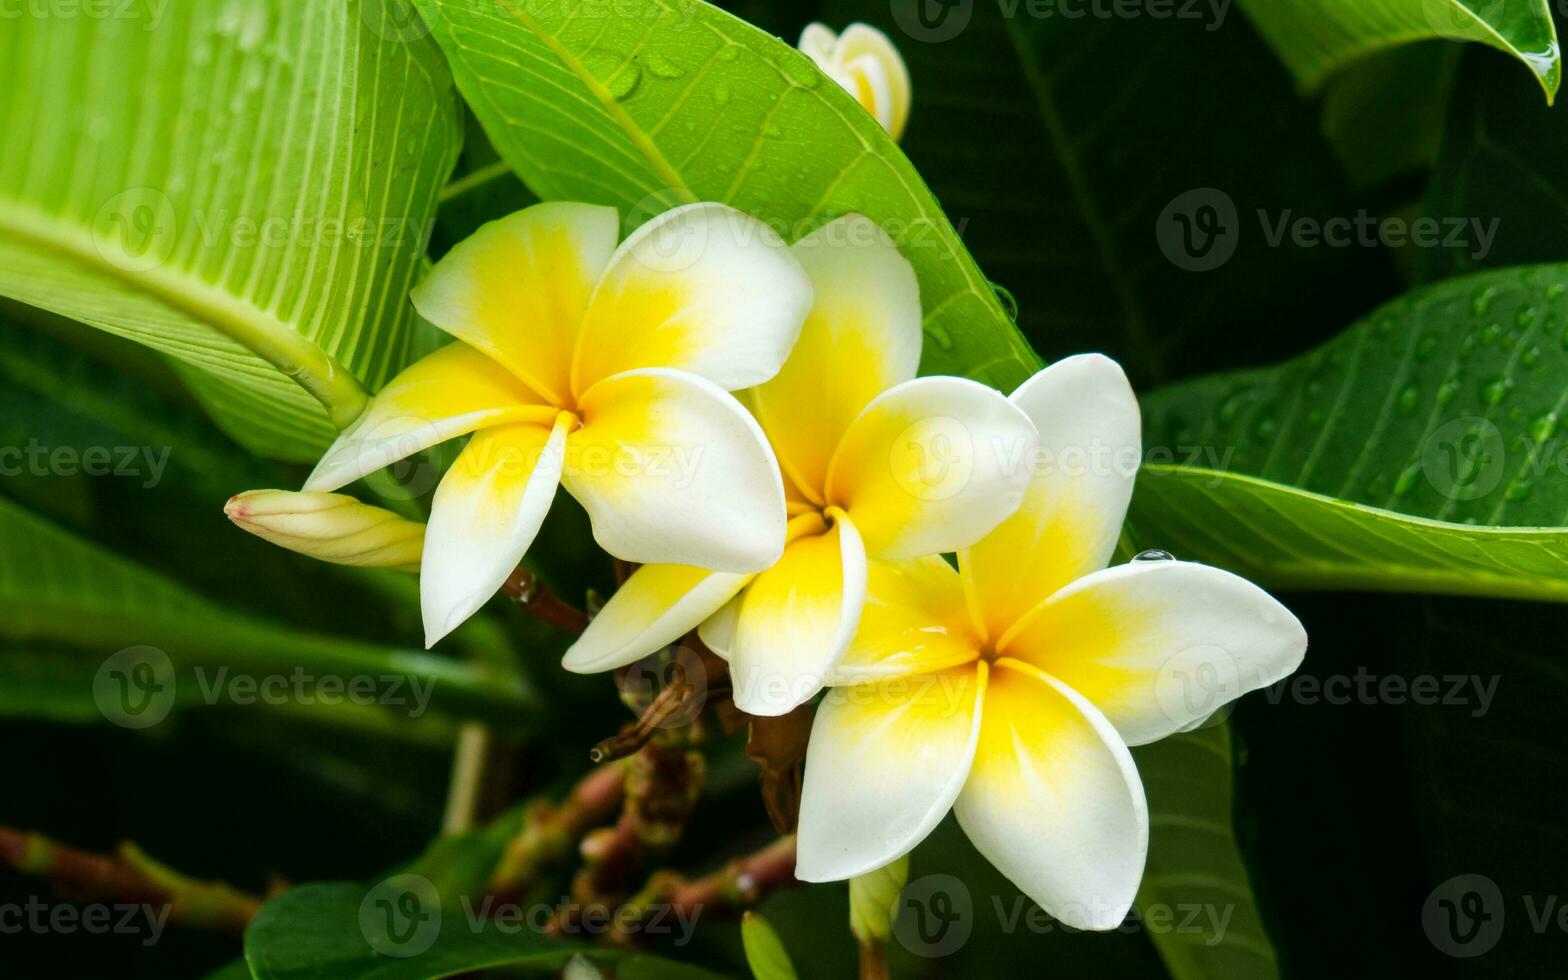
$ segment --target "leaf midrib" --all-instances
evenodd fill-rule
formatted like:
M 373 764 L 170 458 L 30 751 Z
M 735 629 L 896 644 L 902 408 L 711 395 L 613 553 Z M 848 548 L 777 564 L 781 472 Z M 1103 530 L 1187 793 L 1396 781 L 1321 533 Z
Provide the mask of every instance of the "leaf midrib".
M 543 43 L 590 92 L 601 105 L 609 116 L 643 155 L 669 190 L 675 191 L 684 203 L 696 203 L 699 199 L 664 156 L 652 139 L 631 117 L 613 96 L 559 41 L 555 36 L 543 30 L 536 21 L 508 0 L 501 0 L 501 6 Z
M 338 429 L 344 428 L 359 415 L 369 396 L 354 375 L 324 350 L 279 318 L 184 270 L 164 266 L 144 271 L 134 271 L 130 255 L 124 265 L 113 262 L 103 253 L 119 249 L 31 205 L 0 196 L 0 233 L 33 247 L 57 254 L 77 265 L 111 277 L 133 290 L 175 309 L 233 341 L 277 368 L 320 402 Z

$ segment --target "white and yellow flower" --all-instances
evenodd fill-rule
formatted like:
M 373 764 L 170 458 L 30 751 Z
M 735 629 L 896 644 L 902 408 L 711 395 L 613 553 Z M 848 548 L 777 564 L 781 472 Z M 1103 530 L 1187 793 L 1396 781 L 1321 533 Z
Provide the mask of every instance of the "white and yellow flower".
M 790 517 L 784 556 L 760 575 L 714 573 L 678 564 L 645 565 L 627 580 L 564 658 L 567 669 L 583 673 L 615 669 L 661 648 L 700 625 L 703 640 L 730 663 L 735 702 L 744 712 L 779 715 L 813 697 L 845 651 L 861 617 L 868 559 L 906 558 L 954 551 L 977 542 L 1015 510 L 1025 491 L 1036 434 L 1026 414 L 999 393 L 974 381 L 950 377 L 915 378 L 921 350 L 921 312 L 916 278 L 910 264 L 869 218 L 850 214 L 797 242 L 793 250 L 813 282 L 815 301 L 797 345 L 776 378 L 744 394 L 769 437 L 784 472 Z
M 445 256 L 411 295 L 422 316 L 458 339 L 395 376 L 321 460 L 303 489 L 328 492 L 444 440 L 475 433 L 435 492 L 423 553 L 421 596 L 427 643 L 433 644 L 480 608 L 507 579 L 537 534 L 559 482 L 587 509 L 597 542 L 612 555 L 634 562 L 676 562 L 732 572 L 756 571 L 773 563 L 782 551 L 786 518 L 780 475 L 761 428 L 728 392 L 756 385 L 774 376 L 794 344 L 811 301 L 811 283 L 784 243 L 763 224 L 724 205 L 705 203 L 677 208 L 644 225 L 618 245 L 619 219 L 615 209 L 576 203 L 546 203 L 488 224 Z
M 885 33 L 864 23 L 853 23 L 840 34 L 815 21 L 804 29 L 797 47 L 827 75 L 852 95 L 882 126 L 896 140 L 901 138 L 908 120 L 911 102 L 911 82 L 904 60 Z
M 1123 921 L 1138 887 L 1147 851 L 1148 817 L 1143 788 L 1128 749 L 1194 726 L 1227 701 L 1289 674 L 1303 658 L 1307 640 L 1299 621 L 1265 592 L 1235 575 L 1204 565 L 1151 559 L 1107 568 L 1129 503 L 1139 450 L 1138 406 L 1120 368 L 1101 356 L 1065 359 L 1039 373 L 1012 396 L 1041 430 L 1041 449 L 1024 506 L 984 540 L 960 554 L 957 571 L 939 557 L 870 566 L 866 611 L 851 649 L 830 680 L 835 687 L 819 706 L 809 744 L 799 828 L 797 876 L 808 882 L 845 879 L 874 870 L 910 852 L 952 808 L 974 845 L 1030 898 L 1071 927 L 1108 930 Z

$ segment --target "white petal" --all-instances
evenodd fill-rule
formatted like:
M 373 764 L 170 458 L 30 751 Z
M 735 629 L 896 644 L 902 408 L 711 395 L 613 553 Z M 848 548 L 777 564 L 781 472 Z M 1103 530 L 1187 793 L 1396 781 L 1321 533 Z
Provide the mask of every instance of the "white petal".
M 641 566 L 620 587 L 590 623 L 583 635 L 568 649 L 562 662 L 565 669 L 578 673 L 593 673 L 619 668 L 676 642 L 730 601 L 750 579 L 749 575 L 713 572 L 691 566 L 650 564 Z
M 922 322 L 918 283 L 912 267 L 881 229 L 862 215 L 845 215 L 812 233 L 791 248 L 812 281 L 815 301 L 798 340 L 778 376 L 749 392 L 751 401 L 791 481 L 819 506 L 824 499 L 827 472 L 834 450 L 854 420 L 877 395 L 916 376 L 922 345 Z
M 813 697 L 842 657 L 854 635 L 865 596 L 867 568 L 863 546 L 854 524 L 842 515 L 827 532 L 791 540 L 779 562 L 757 576 L 742 594 L 733 643 L 729 651 L 734 702 L 743 712 L 765 716 L 782 715 Z
M 1088 698 L 1109 718 L 1129 745 L 1146 744 L 1196 724 L 1241 694 L 1270 685 L 1294 671 L 1303 660 L 1308 638 L 1297 618 L 1258 586 L 1228 572 L 1192 562 L 1135 562 L 1097 572 L 1067 586 L 1023 620 L 1002 644 L 1004 654 L 1033 663 Z
M 532 424 L 505 425 L 478 432 L 443 478 L 433 498 L 421 572 L 420 587 L 427 648 L 442 638 L 482 607 L 508 579 L 535 538 L 553 499 L 560 479 L 568 421 L 563 416 L 551 430 Z
M 1039 434 L 1039 451 L 1029 467 L 1032 477 L 1027 495 L 1018 510 L 993 532 L 960 556 L 960 565 L 972 594 L 978 597 L 990 640 L 995 640 L 1029 610 L 1072 580 L 1106 567 L 1122 530 L 1141 454 L 1140 417 L 1136 398 L 1120 366 L 1102 355 L 1082 355 L 1064 359 L 1040 371 L 1010 397 L 1033 420 Z
M 811 22 L 803 30 L 797 46 L 800 51 L 810 57 L 821 67 L 825 67 L 831 60 L 838 37 L 837 33 L 820 22 Z
M 726 205 L 701 202 L 667 211 L 639 228 L 617 249 L 592 299 L 580 336 L 573 371 L 573 390 L 580 395 L 601 380 L 626 371 L 654 367 L 674 368 L 700 375 L 729 391 L 754 386 L 776 374 L 795 342 L 812 300 L 811 282 L 777 234 L 761 222 Z
M 588 511 L 598 544 L 615 557 L 642 564 L 680 564 L 728 572 L 755 572 L 772 564 L 782 553 L 786 523 L 783 484 L 773 453 L 756 421 L 731 395 L 700 377 L 676 370 L 649 369 L 626 372 L 598 383 L 577 402 L 584 427 L 570 435 L 563 479 L 566 487 Z
M 796 877 L 811 882 L 839 880 L 872 871 L 904 855 L 924 839 L 952 807 L 969 774 L 981 726 L 987 667 L 981 663 L 938 673 L 899 678 L 881 683 L 833 689 L 818 707 L 807 751 L 797 843 Z
M 1037 438 L 1029 418 L 999 393 L 977 382 L 953 377 L 923 377 L 896 386 L 873 400 L 853 423 L 835 451 L 828 477 L 828 501 L 848 511 L 861 531 L 870 557 L 882 559 L 910 558 L 955 551 L 979 541 L 1016 509 L 1025 491 Z
M 408 456 L 450 439 L 486 426 L 528 420 L 550 425 L 558 411 L 542 403 L 537 394 L 492 359 L 459 341 L 435 351 L 406 368 L 376 395 L 362 416 L 334 442 L 302 487 L 309 492 L 333 491 Z
M 1125 919 L 1142 877 L 1148 845 L 1148 811 L 1143 789 L 1130 753 L 1111 725 L 1087 700 L 1060 682 L 1022 663 L 998 660 L 986 694 L 980 737 L 972 771 L 953 808 L 962 827 L 980 852 L 1031 899 L 1062 922 L 1079 929 L 1112 930 Z

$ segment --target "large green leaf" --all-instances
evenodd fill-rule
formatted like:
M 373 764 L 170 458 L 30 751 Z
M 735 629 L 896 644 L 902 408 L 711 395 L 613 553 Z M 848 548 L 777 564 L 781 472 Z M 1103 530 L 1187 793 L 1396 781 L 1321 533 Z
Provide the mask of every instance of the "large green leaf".
M 316 456 L 338 426 L 353 420 L 365 397 L 411 357 L 415 318 L 405 298 L 422 256 L 439 189 L 453 166 L 460 139 L 455 92 L 439 53 L 426 41 L 403 38 L 386 19 L 381 0 L 228 0 L 224 3 L 131 4 L 117 17 L 25 17 L 12 20 L 0 37 L 0 129 L 18 135 L 0 146 L 0 293 L 68 316 L 169 353 L 215 419 L 255 451 L 302 461 Z
M 518 908 L 525 921 L 511 920 L 504 924 L 480 917 L 485 895 L 447 895 L 422 876 L 394 877 L 372 888 L 348 883 L 314 884 L 292 888 L 265 905 L 246 931 L 245 956 L 255 980 L 426 980 L 506 967 L 537 973 L 559 970 L 577 954 L 612 966 L 619 980 L 714 980 L 716 973 L 646 954 L 627 952 L 545 936 L 525 923 L 538 909 Z
M 866 214 L 892 233 L 917 269 L 926 316 L 925 371 L 971 375 L 1010 389 L 1031 373 L 1038 363 L 920 177 L 879 125 L 805 57 L 777 39 L 701 1 L 652 0 L 610 9 L 595 0 L 484 4 L 415 0 L 451 65 L 456 81 L 502 156 L 538 196 L 614 204 L 633 225 L 685 200 L 723 200 L 768 222 L 790 241 L 846 211 Z
M 397 687 L 376 686 L 388 695 L 383 716 L 400 711 L 412 719 L 420 696 L 410 684 L 415 678 L 425 688 L 432 712 L 480 717 L 512 728 L 527 725 L 534 701 L 522 684 L 441 657 L 290 629 L 216 606 L 163 576 L 54 526 L 0 495 L 0 642 L 4 647 L 5 684 L 0 684 L 0 715 L 86 722 L 104 717 L 103 699 L 114 693 L 112 656 L 131 647 L 150 647 L 162 652 L 149 659 L 132 654 L 122 669 L 144 671 L 152 683 L 138 683 L 140 696 L 162 699 L 154 710 L 150 702 L 136 704 L 133 715 L 199 704 L 208 699 L 222 669 L 256 678 L 304 676 L 311 692 L 321 677 L 405 678 Z M 289 699 L 289 707 L 311 707 L 300 699 Z M 355 705 L 342 705 L 340 713 L 352 715 Z
M 1136 749 L 1134 753 L 1144 783 L 1150 810 L 1149 860 L 1135 905 L 1174 980 L 1277 978 L 1280 974 L 1277 957 L 1264 928 L 1235 835 L 1232 813 L 1233 801 L 1232 745 L 1229 729 L 1225 724 L 1215 724 Z
M 1558 421 L 1568 409 L 1568 265 L 1490 271 L 1421 289 L 1382 307 L 1327 346 L 1281 366 L 1204 378 L 1157 392 L 1145 401 L 1147 451 L 1163 464 L 1147 466 L 1134 498 L 1132 521 L 1138 542 L 1231 568 L 1276 587 L 1380 589 L 1568 599 L 1568 441 Z
M 1442 140 L 1426 202 L 1428 215 L 1441 219 L 1473 215 L 1495 227 L 1495 240 L 1485 252 L 1464 248 L 1424 249 L 1417 271 L 1421 280 L 1430 282 L 1479 269 L 1568 260 L 1568 103 L 1543 106 L 1537 92 L 1504 61 L 1479 51 L 1466 53 L 1459 67 L 1442 130 Z M 1568 16 L 1559 12 L 1558 21 L 1568 24 Z
M 1317 0 L 1241 0 L 1244 8 L 1306 88 L 1315 87 L 1341 65 L 1388 47 L 1414 41 L 1440 38 L 1485 43 L 1520 60 L 1537 79 L 1550 101 L 1560 84 L 1561 56 L 1547 0 Z
M 1120 360 L 1142 389 L 1175 377 L 1278 360 L 1322 339 L 1400 284 L 1382 255 L 1270 241 L 1263 221 L 1352 214 L 1375 205 L 1353 193 L 1319 127 L 1319 110 L 1299 97 L 1288 74 L 1248 23 L 1237 15 L 1217 23 L 1210 5 L 1177 4 L 1181 17 L 1037 17 L 1005 0 L 951 6 L 939 29 L 921 30 L 922 0 L 821 0 L 817 16 L 833 26 L 863 20 L 885 30 L 904 53 L 915 98 L 902 146 L 955 222 L 986 275 L 1017 298 L 1019 327 L 1044 359 L 1099 350 Z M 1193 241 L 1211 261 L 1190 262 L 1176 222 L 1212 206 L 1223 227 L 1213 238 Z M 798 35 L 800 23 L 777 28 Z M 1256 330 L 1264 317 L 1277 328 Z

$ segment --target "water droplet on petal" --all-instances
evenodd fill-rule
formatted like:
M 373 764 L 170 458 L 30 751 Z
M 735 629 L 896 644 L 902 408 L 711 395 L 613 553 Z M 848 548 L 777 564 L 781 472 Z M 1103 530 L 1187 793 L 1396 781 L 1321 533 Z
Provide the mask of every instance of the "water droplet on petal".
M 1175 556 L 1168 551 L 1157 549 L 1148 549 L 1140 552 L 1131 560 L 1136 563 L 1144 563 L 1170 561 L 1175 560 Z

